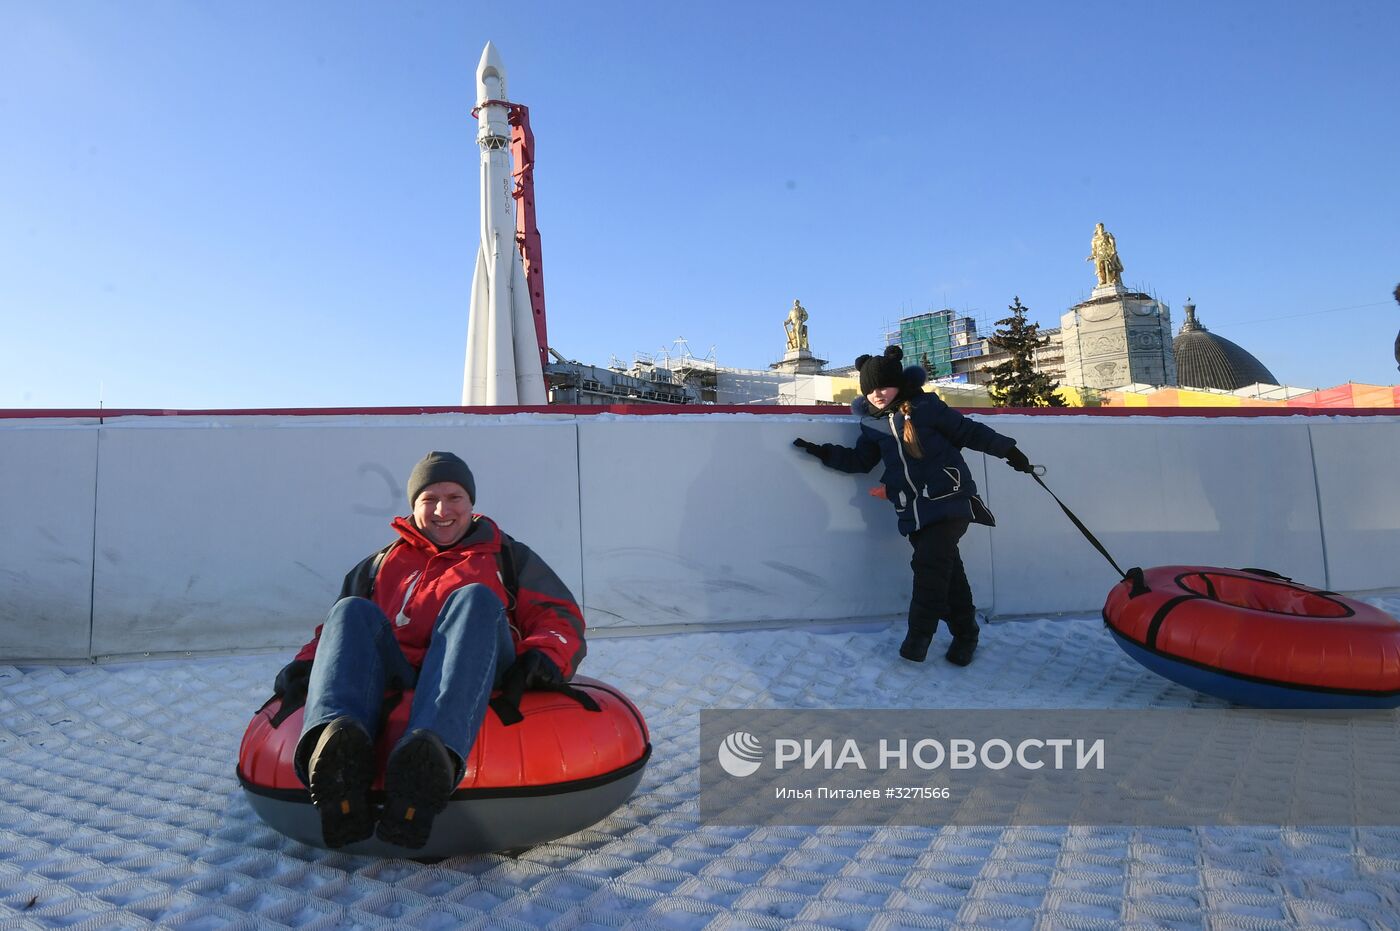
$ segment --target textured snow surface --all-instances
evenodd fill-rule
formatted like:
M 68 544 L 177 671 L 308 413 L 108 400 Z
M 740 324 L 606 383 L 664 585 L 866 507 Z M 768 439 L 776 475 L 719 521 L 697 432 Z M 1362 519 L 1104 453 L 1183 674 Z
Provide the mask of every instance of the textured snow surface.
M 583 671 L 627 690 L 647 716 L 656 749 L 638 792 L 619 811 L 593 828 L 518 856 L 461 857 L 432 864 L 355 857 L 304 847 L 263 826 L 247 805 L 233 773 L 242 732 L 286 656 L 252 656 L 74 667 L 0 667 L 0 928 L 577 928 L 999 928 L 1400 928 L 1400 829 L 1155 828 L 708 828 L 697 823 L 699 710 L 714 707 L 837 707 L 914 708 L 963 707 L 1206 707 L 1216 703 L 1146 672 L 1118 651 L 1096 618 L 1010 622 L 986 627 L 975 664 L 959 670 L 936 656 L 920 666 L 895 657 L 900 632 L 891 627 L 820 633 L 791 630 L 594 639 Z M 1400 596 L 1371 601 L 1400 613 Z

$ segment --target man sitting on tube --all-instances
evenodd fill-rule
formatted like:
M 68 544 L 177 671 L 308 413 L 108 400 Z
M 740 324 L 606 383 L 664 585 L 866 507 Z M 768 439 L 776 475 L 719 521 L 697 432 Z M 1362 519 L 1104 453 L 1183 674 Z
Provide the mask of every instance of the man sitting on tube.
M 346 577 L 339 597 L 313 638 L 277 676 L 275 689 L 285 704 L 305 699 L 304 726 L 296 751 L 296 768 L 318 810 L 327 847 L 337 848 L 376 836 L 388 843 L 416 850 L 426 845 L 435 815 L 443 809 L 463 775 L 464 763 L 484 720 L 492 690 L 549 687 L 569 679 L 586 653 L 582 612 L 565 585 L 539 556 L 501 531 L 491 519 L 472 512 L 477 490 L 470 468 L 454 453 L 433 451 L 414 466 L 406 487 L 413 514 L 391 522 L 398 538 L 357 565 Z M 385 690 L 414 689 L 407 728 L 386 759 L 382 813 L 372 809 L 368 793 L 374 778 L 374 748 Z

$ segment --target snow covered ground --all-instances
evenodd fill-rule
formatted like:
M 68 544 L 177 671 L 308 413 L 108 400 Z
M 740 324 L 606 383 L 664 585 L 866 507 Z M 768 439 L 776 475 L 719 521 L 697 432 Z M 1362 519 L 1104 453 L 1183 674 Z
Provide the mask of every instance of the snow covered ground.
M 1096 617 L 990 624 L 974 665 L 959 670 L 937 656 L 919 667 L 894 656 L 900 631 L 880 626 L 837 631 L 781 630 L 595 638 L 583 671 L 627 690 L 647 716 L 656 749 L 638 791 L 617 813 L 590 829 L 518 856 L 460 857 L 432 864 L 355 857 L 302 846 L 263 826 L 246 802 L 234 774 L 239 739 L 286 655 L 164 660 L 109 665 L 0 667 L 0 928 L 356 928 L 1021 928 L 1400 928 L 1400 828 L 881 828 L 722 828 L 701 826 L 697 808 L 699 710 L 726 707 L 960 708 L 1093 708 L 1210 707 L 1217 703 L 1146 672 L 1118 651 Z M 1400 615 L 1399 594 L 1370 600 Z

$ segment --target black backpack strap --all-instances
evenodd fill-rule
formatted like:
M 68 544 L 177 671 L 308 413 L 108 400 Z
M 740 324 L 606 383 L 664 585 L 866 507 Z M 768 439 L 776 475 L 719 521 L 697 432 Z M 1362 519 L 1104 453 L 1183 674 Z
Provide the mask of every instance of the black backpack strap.
M 511 545 L 513 541 L 501 532 L 501 544 L 497 554 L 498 569 L 502 583 L 507 595 L 507 602 L 506 606 L 508 613 L 513 613 L 517 605 L 519 587 L 517 571 Z
M 389 552 L 399 543 L 396 541 L 381 550 L 373 556 L 368 570 L 367 577 L 368 584 L 366 597 L 370 597 L 373 592 L 378 573 Z
M 371 598 L 378 573 L 386 557 L 401 541 L 394 541 L 379 551 L 361 561 L 345 576 L 338 598 L 353 597 Z

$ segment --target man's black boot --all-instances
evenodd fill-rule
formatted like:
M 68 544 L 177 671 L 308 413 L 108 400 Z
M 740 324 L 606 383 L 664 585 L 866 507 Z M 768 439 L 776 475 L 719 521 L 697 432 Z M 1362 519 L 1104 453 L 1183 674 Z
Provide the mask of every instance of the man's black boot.
M 456 785 L 457 760 L 436 734 L 428 730 L 416 730 L 407 736 L 392 752 L 385 766 L 385 783 L 386 801 L 377 830 L 378 837 L 385 842 L 411 849 L 420 849 L 428 842 L 435 816 L 444 809 Z
M 925 661 L 932 638 L 931 634 L 910 630 L 899 649 L 899 656 L 914 662 L 921 662 Z
M 340 717 L 329 722 L 320 733 L 307 765 L 308 781 L 312 802 L 320 814 L 323 841 L 328 848 L 338 848 L 369 838 L 373 832 L 373 817 L 368 795 L 374 772 L 373 744 L 367 732 L 351 717 Z

